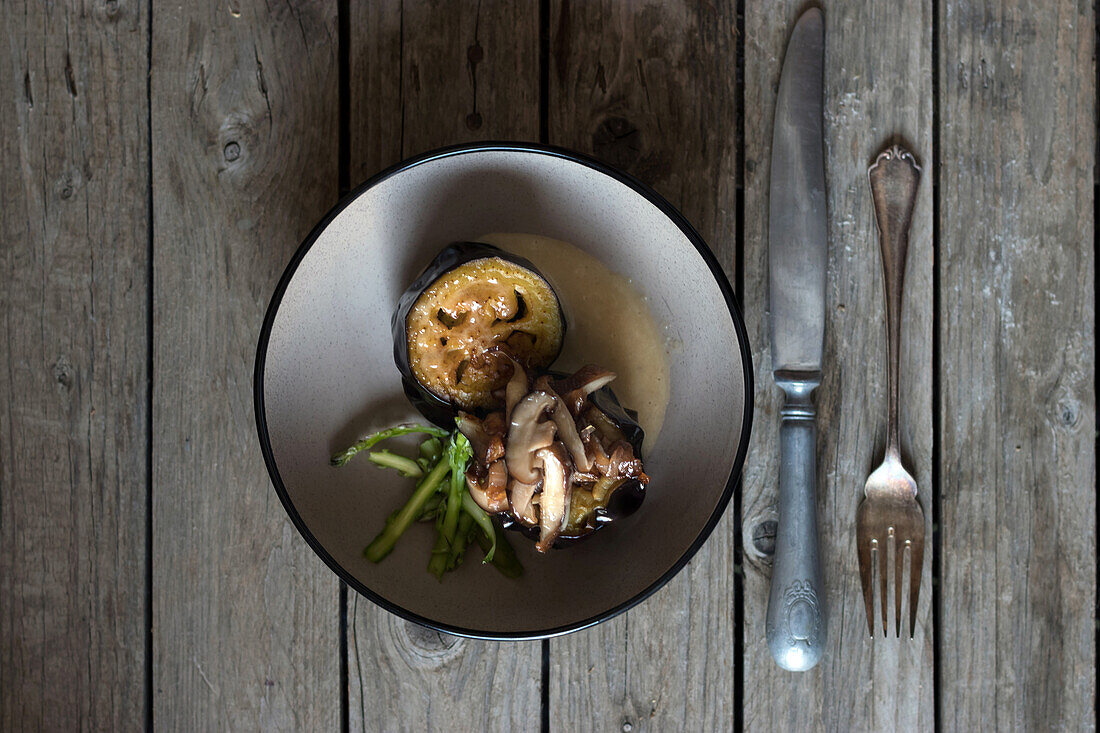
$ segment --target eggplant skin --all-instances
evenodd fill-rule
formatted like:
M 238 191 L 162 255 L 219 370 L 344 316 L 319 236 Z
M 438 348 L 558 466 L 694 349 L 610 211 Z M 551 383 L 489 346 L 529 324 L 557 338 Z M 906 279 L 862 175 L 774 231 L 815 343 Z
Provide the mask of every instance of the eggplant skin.
M 623 433 L 626 440 L 632 446 L 635 456 L 644 460 L 642 452 L 642 446 L 644 439 L 644 432 L 637 420 L 637 413 L 622 406 L 614 392 L 608 385 L 590 394 L 588 400 L 599 409 L 615 423 Z
M 451 429 L 457 408 L 482 413 L 499 406 L 490 392 L 503 386 L 508 375 L 499 371 L 498 360 L 469 352 L 470 340 L 483 347 L 512 338 L 509 350 L 530 368 L 542 371 L 559 355 L 567 326 L 557 295 L 548 281 L 529 261 L 488 244 L 473 242 L 456 242 L 444 248 L 400 297 L 391 321 L 395 362 L 402 377 L 404 390 L 412 403 L 428 420 Z M 445 306 L 458 288 L 476 286 L 479 273 L 493 278 L 495 284 L 507 280 L 510 274 L 516 280 L 514 294 L 497 285 L 496 298 L 486 306 L 507 318 L 488 318 L 483 311 L 473 313 L 478 323 L 465 312 L 436 307 L 435 299 Z M 447 349 L 450 326 L 455 328 L 460 348 Z M 480 335 L 475 326 L 491 332 Z

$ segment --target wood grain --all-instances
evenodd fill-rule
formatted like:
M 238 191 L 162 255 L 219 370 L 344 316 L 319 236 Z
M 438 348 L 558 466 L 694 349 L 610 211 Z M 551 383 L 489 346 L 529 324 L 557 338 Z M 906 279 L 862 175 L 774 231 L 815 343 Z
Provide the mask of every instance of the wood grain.
M 926 1 L 887 6 L 870 1 L 826 4 L 825 135 L 830 245 L 823 383 L 815 395 L 818 408 L 818 510 L 829 638 L 824 660 L 813 671 L 799 675 L 783 672 L 773 663 L 764 641 L 771 559 L 752 541 L 775 516 L 779 393 L 772 379 L 767 317 L 767 203 L 775 95 L 787 39 L 803 3 L 747 4 L 745 49 L 745 207 L 744 268 L 746 313 L 756 369 L 756 412 L 743 501 L 745 552 L 744 719 L 747 730 L 930 730 L 933 723 L 933 655 L 930 562 L 925 563 L 914 640 L 869 640 L 859 581 L 855 548 L 855 515 L 865 479 L 882 458 L 886 421 L 884 304 L 880 257 L 866 172 L 875 155 L 890 141 L 904 142 L 927 169 L 931 163 L 932 109 L 931 5 Z M 902 448 L 907 466 L 918 482 L 931 547 L 932 210 L 931 181 L 924 176 L 913 220 L 902 319 Z
M 0 30 L 6 51 L 0 58 L 0 127 L 3 244 L 0 248 L 0 340 L 0 730 L 136 730 L 144 720 L 145 639 L 147 248 L 146 9 L 138 4 L 107 10 L 21 2 L 0 4 Z
M 941 6 L 941 237 L 940 402 L 942 413 L 942 597 L 941 692 L 944 730 L 1093 730 L 1096 675 L 1094 608 L 1096 598 L 1094 176 L 1096 121 L 1093 4 L 1064 1 L 1047 3 L 1024 2 L 948 3 Z
M 1095 730 L 1096 485 L 1094 214 L 1096 116 L 1094 8 L 1083 0 L 939 1 L 939 68 L 932 68 L 932 3 L 827 2 L 826 128 L 830 247 L 826 381 L 818 392 L 820 509 L 831 644 L 819 669 L 799 676 L 778 671 L 763 645 L 769 566 L 766 520 L 774 519 L 778 393 L 772 384 L 766 316 L 768 178 L 774 97 L 787 36 L 804 2 L 745 4 L 743 297 L 757 377 L 756 414 L 740 519 L 729 513 L 688 569 L 646 603 L 605 625 L 550 642 L 549 713 L 552 730 L 729 730 L 740 713 L 746 730 L 928 730 L 937 704 L 943 729 Z M 540 645 L 483 643 L 444 636 L 401 621 L 351 593 L 347 613 L 349 647 L 340 649 L 337 581 L 294 531 L 271 489 L 255 443 L 250 382 L 257 334 L 274 283 L 299 241 L 336 200 L 339 158 L 337 1 L 273 4 L 247 0 L 50 3 L 0 3 L 1 55 L 0 380 L 0 730 L 135 730 L 153 720 L 167 730 L 331 730 L 340 727 L 340 662 L 346 652 L 350 729 L 536 729 L 541 711 Z M 349 2 L 350 183 L 434 146 L 475 139 L 539 138 L 539 33 L 549 34 L 548 142 L 586 151 L 638 175 L 682 208 L 734 276 L 737 161 L 734 4 L 550 0 L 549 26 L 540 30 L 534 5 L 500 0 Z M 865 167 L 895 138 L 914 149 L 925 169 L 912 235 L 903 320 L 903 447 L 931 524 L 933 406 L 940 416 L 941 640 L 932 640 L 929 557 L 914 641 L 867 641 L 854 552 L 854 517 L 864 479 L 881 456 L 886 421 L 881 275 Z M 734 529 L 744 519 L 744 657 L 734 660 Z M 939 364 L 932 363 L 932 179 L 939 183 Z M 940 172 L 932 171 L 932 76 L 938 76 Z M 153 550 L 152 629 L 146 627 L 145 543 Z M 743 713 L 734 710 L 737 663 L 743 663 Z M 147 340 L 149 283 L 153 285 L 153 351 Z M 144 710 L 146 676 L 154 685 L 153 711 Z M 934 649 L 940 651 L 939 691 L 932 680 Z M 154 667 L 146 669 L 146 635 L 152 635 Z M 153 412 L 146 410 L 151 355 Z
M 293 528 L 270 485 L 256 441 L 252 403 L 252 371 L 261 319 L 277 278 L 300 241 L 337 198 L 337 26 L 336 1 L 271 5 L 240 0 L 153 4 L 152 103 L 154 230 L 154 368 L 153 613 L 155 724 L 170 730 L 334 730 L 340 719 L 338 583 Z
M 736 18 L 733 3 L 704 7 L 688 2 L 634 4 L 617 0 L 580 3 L 554 0 L 550 6 L 549 113 L 550 142 L 593 154 L 651 184 L 681 210 L 707 240 L 733 282 L 736 240 Z M 593 629 L 550 641 L 550 722 L 552 730 L 722 730 L 733 726 L 734 682 L 734 520 L 730 510 L 692 562 L 669 585 L 637 608 Z
M 398 160 L 446 144 L 485 139 L 538 140 L 538 18 L 520 3 L 484 0 L 480 2 L 350 3 L 350 166 L 352 186 Z M 429 730 L 477 727 L 487 730 L 530 730 L 538 728 L 541 710 L 541 645 L 537 642 L 515 643 L 481 642 L 440 634 L 397 618 L 350 591 L 348 614 L 349 717 L 351 730 Z
M 386 0 L 373 3 L 350 3 L 350 157 L 352 186 L 406 157 L 451 144 L 481 140 L 506 139 L 537 141 L 539 133 L 538 50 L 538 17 L 523 4 L 499 0 L 430 0 L 415 3 Z

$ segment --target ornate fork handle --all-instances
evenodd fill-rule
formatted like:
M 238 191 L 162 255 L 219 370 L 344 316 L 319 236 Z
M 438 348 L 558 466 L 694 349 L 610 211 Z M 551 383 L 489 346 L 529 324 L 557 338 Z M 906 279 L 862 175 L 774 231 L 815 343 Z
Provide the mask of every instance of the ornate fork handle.
M 921 171 L 912 154 L 895 144 L 880 154 L 868 172 L 876 220 L 880 235 L 887 329 L 887 347 L 888 415 L 886 453 L 887 460 L 900 460 L 899 416 L 900 366 L 900 328 L 904 277 L 909 239 L 909 233 Z

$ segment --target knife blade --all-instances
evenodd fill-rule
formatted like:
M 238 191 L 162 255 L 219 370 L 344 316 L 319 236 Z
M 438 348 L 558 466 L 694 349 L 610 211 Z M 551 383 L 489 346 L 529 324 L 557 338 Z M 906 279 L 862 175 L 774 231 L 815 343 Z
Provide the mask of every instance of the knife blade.
M 820 370 L 824 334 L 825 304 L 824 300 L 827 244 L 823 133 L 823 91 L 824 35 L 823 17 L 820 10 L 812 8 L 800 17 L 791 36 L 781 75 L 774 122 L 769 207 L 769 288 L 773 370 Z
M 810 8 L 800 16 L 792 32 L 782 68 L 774 121 L 769 204 L 769 304 L 773 375 L 785 396 L 780 425 L 779 517 L 766 623 L 767 642 L 774 659 L 784 669 L 799 671 L 811 668 L 820 660 L 827 635 L 817 535 L 816 506 L 816 411 L 810 395 L 820 383 L 825 322 L 825 295 L 827 256 L 827 234 L 823 128 L 824 19 L 820 9 Z

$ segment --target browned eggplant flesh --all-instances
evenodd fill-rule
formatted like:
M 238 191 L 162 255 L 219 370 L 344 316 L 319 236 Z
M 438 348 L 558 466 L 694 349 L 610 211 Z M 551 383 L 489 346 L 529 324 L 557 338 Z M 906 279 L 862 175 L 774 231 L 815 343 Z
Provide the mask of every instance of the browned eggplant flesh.
M 528 263 L 489 246 L 472 243 L 460 245 L 461 256 L 444 258 L 442 264 L 429 269 L 430 281 L 415 290 L 415 297 L 404 316 L 403 326 L 408 374 L 416 383 L 440 401 L 464 410 L 483 411 L 501 406 L 494 392 L 504 387 L 511 369 L 501 354 L 506 353 L 530 369 L 543 370 L 559 355 L 564 334 L 564 321 L 559 301 L 551 285 Z

